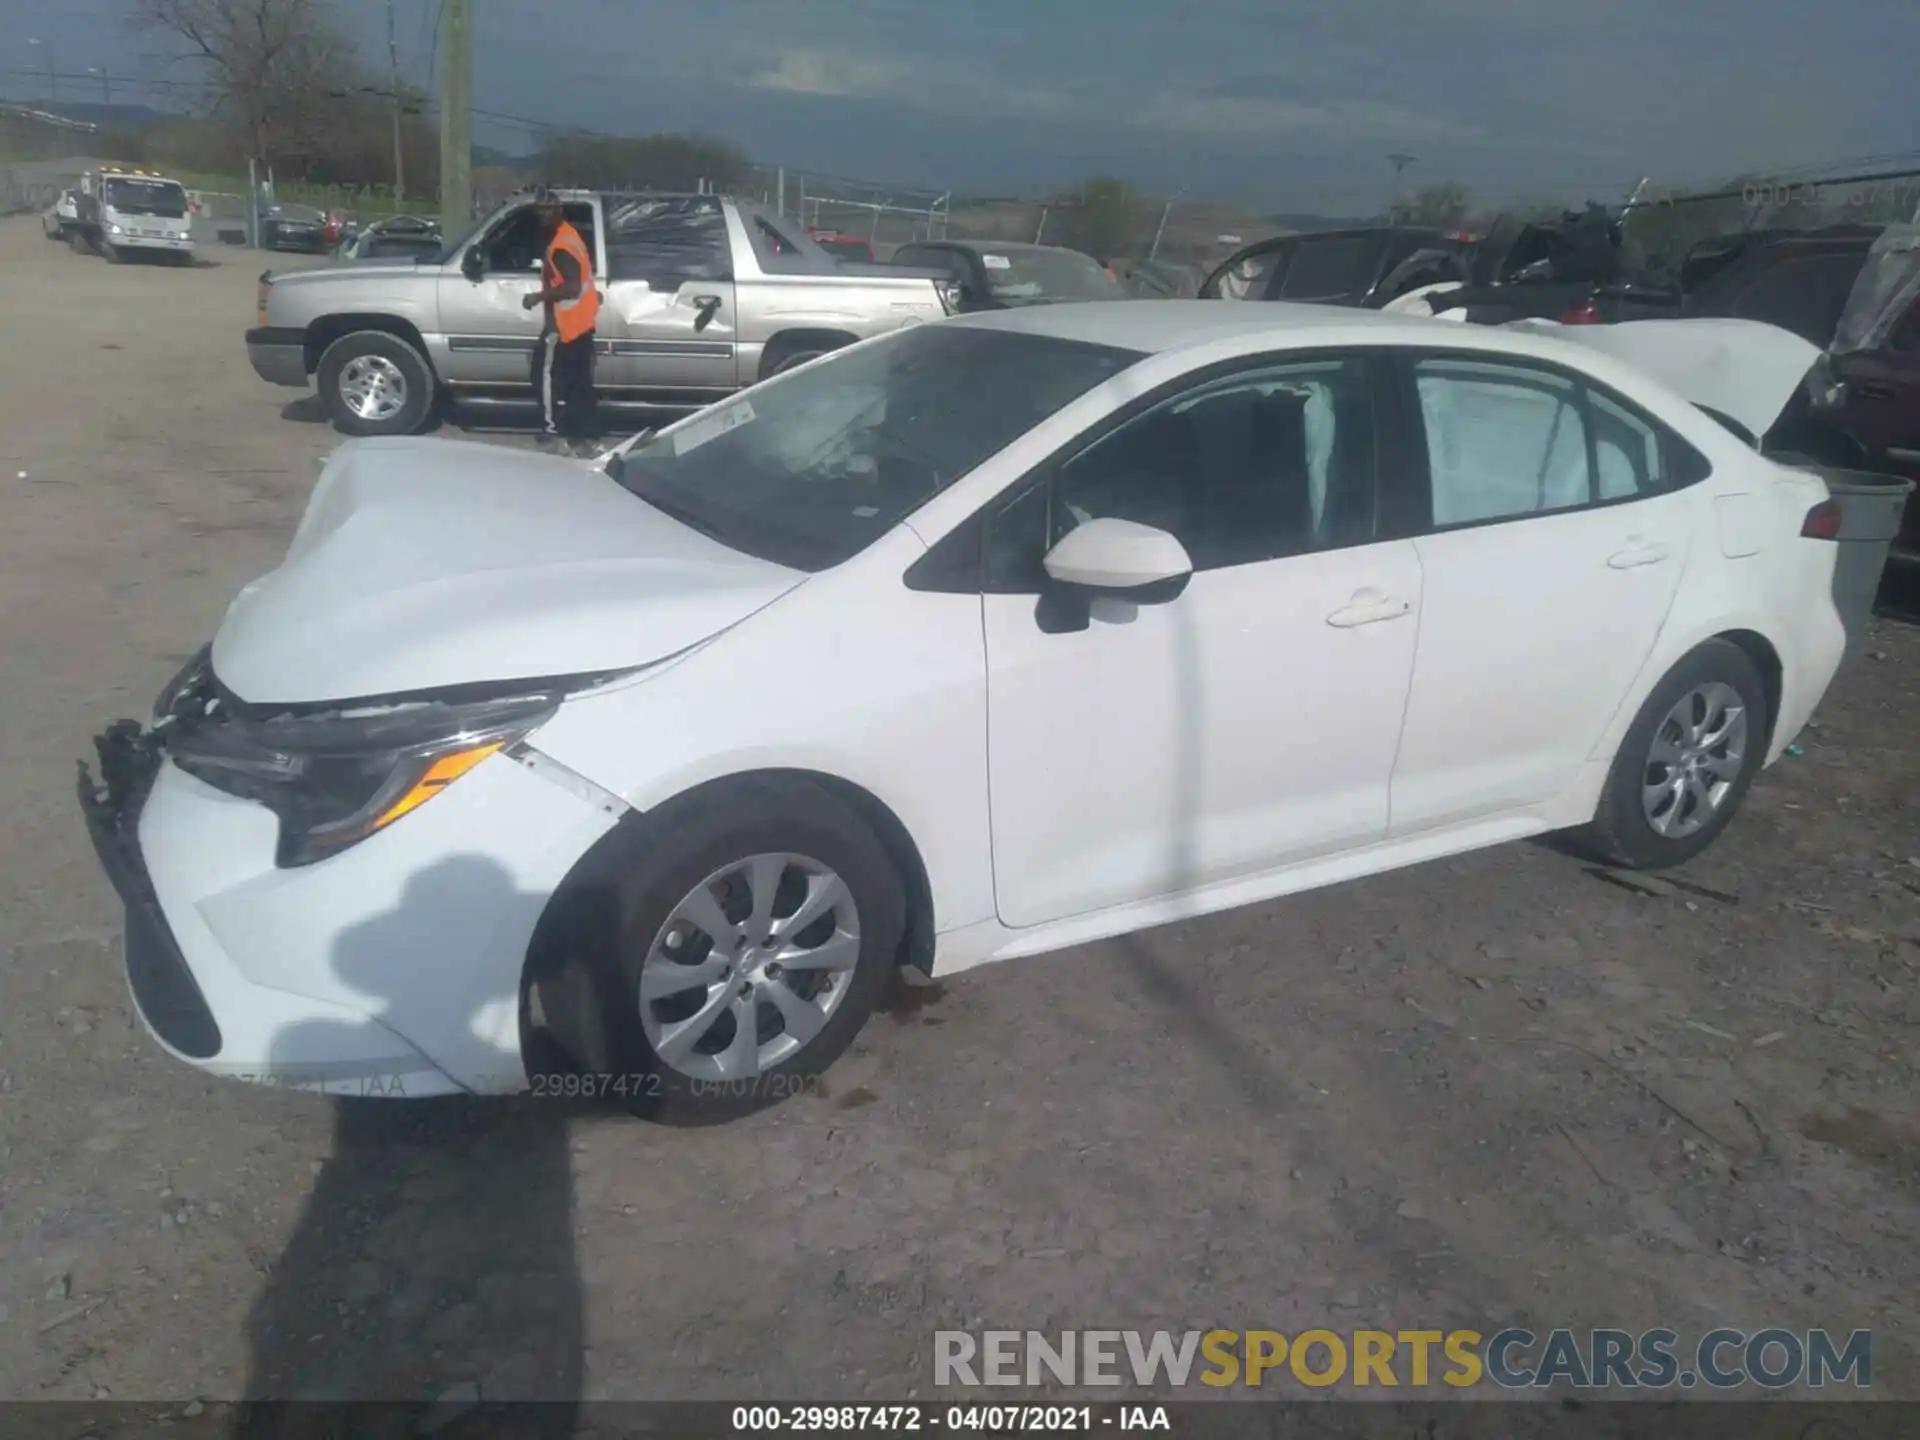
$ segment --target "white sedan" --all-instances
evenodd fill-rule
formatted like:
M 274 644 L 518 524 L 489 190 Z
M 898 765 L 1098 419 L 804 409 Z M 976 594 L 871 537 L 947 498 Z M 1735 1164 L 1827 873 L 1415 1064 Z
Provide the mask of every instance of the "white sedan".
M 1764 432 L 1815 357 L 1810 345 L 1746 322 L 1665 322 L 1544 334 L 1315 307 L 1168 302 L 1039 307 L 910 328 L 821 358 L 590 464 L 432 438 L 349 442 L 328 460 L 284 563 L 238 596 L 207 651 L 164 692 L 151 723 L 121 722 L 99 740 L 103 784 L 80 786 L 100 855 L 125 900 L 132 999 L 162 1046 L 211 1072 L 338 1093 L 597 1092 L 658 1117 L 712 1118 L 797 1089 L 848 1046 L 898 965 L 935 977 L 1573 826 L 1617 865 L 1671 866 L 1707 846 L 1808 718 L 1841 662 L 1847 633 L 1833 596 L 1838 508 L 1819 477 L 1765 460 L 1738 431 Z M 542 1026 L 578 1064 L 556 1079 L 531 1060 Z

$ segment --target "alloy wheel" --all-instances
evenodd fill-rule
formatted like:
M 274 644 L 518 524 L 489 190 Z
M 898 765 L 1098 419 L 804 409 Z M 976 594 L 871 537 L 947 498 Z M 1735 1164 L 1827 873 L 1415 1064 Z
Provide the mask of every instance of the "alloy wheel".
M 1738 691 L 1723 682 L 1713 681 L 1692 688 L 1673 706 L 1654 732 L 1642 779 L 1642 802 L 1645 819 L 1656 834 L 1668 839 L 1685 839 L 1707 825 L 1726 803 L 1742 773 L 1750 734 L 1746 707 Z
M 746 857 L 710 874 L 675 905 L 651 943 L 640 972 L 637 998 L 644 1035 L 661 1063 L 695 1081 L 722 1082 L 749 1079 L 796 1057 L 824 1028 L 846 998 L 861 951 L 860 918 L 850 889 L 829 866 L 801 854 L 771 853 Z
M 339 394 L 347 409 L 361 420 L 379 422 L 390 420 L 404 408 L 407 400 L 407 380 L 400 368 L 392 360 L 380 355 L 368 354 L 354 357 L 343 366 L 338 383 Z

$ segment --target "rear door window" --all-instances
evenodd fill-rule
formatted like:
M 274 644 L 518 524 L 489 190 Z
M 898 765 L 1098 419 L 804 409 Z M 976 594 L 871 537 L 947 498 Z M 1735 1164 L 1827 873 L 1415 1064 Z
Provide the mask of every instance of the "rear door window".
M 643 280 L 654 293 L 675 293 L 687 282 L 731 279 L 731 252 L 724 215 L 713 197 L 609 197 L 605 198 L 607 233 L 607 261 L 610 280 Z
M 1294 259 L 1277 293 L 1278 298 L 1306 301 L 1330 299 L 1363 293 L 1372 287 L 1382 250 L 1380 240 L 1371 236 L 1303 240 L 1296 249 Z
M 1436 529 L 1539 514 L 1586 505 L 1591 499 L 1587 437 L 1579 395 L 1573 382 L 1555 373 L 1517 365 L 1446 359 L 1418 360 L 1415 376 L 1426 441 L 1431 482 L 1431 520 Z

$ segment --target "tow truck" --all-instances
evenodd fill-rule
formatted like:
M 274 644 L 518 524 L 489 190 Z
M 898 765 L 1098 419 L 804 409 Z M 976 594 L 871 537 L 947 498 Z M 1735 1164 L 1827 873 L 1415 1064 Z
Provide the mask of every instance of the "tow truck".
M 128 167 L 111 166 L 86 171 L 75 196 L 75 218 L 64 227 L 70 244 L 77 253 L 95 253 L 114 264 L 133 257 L 153 257 L 174 265 L 191 265 L 193 256 L 188 200 L 184 186 L 166 175 Z

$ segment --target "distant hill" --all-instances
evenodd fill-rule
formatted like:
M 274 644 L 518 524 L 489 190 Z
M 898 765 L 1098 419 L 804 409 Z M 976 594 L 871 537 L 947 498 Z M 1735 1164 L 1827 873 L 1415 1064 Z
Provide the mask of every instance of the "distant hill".
M 488 167 L 518 171 L 530 170 L 538 166 L 538 157 L 533 155 L 514 155 L 490 147 L 475 145 L 472 150 L 472 164 L 477 167 Z
M 62 100 L 58 102 L 38 102 L 18 101 L 12 102 L 81 122 L 97 125 L 104 129 L 140 129 L 175 117 L 146 105 L 134 104 L 107 104 L 96 102 Z

